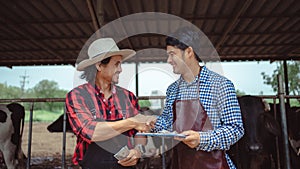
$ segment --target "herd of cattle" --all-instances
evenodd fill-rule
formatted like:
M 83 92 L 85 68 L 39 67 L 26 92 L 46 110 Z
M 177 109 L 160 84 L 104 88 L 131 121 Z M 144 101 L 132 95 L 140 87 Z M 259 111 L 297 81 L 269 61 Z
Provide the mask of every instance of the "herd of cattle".
M 244 126 L 245 130 L 245 134 L 242 139 L 232 146 L 228 153 L 238 169 L 271 169 L 284 168 L 284 152 L 282 135 L 280 110 L 278 105 L 267 104 L 264 100 L 259 97 L 253 96 L 243 96 L 238 98 L 241 109 Z M 25 111 L 23 106 L 17 103 L 12 103 L 7 105 L 0 105 L 0 168 L 14 169 L 19 168 L 25 168 L 24 154 L 21 148 L 22 135 L 24 124 Z M 289 147 L 290 161 L 292 169 L 300 169 L 300 107 L 290 107 L 286 104 L 286 110 L 288 133 Z M 61 117 L 47 127 L 48 131 L 53 132 L 62 132 L 63 124 L 63 116 L 59 116 Z M 149 143 L 146 149 L 153 152 L 153 146 L 159 151 L 159 144 L 156 144 L 148 137 Z M 67 120 L 66 127 L 68 132 L 72 132 L 69 124 Z

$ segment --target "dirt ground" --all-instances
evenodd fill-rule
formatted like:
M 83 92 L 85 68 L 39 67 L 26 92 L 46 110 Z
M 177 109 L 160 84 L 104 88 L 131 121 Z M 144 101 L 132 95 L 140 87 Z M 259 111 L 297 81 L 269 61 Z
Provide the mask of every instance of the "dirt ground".
M 32 134 L 31 155 L 31 169 L 58 169 L 62 168 L 62 141 L 63 133 L 50 133 L 47 129 L 47 127 L 50 123 L 33 122 L 32 129 L 33 130 Z M 79 169 L 79 166 L 74 166 L 72 163 L 72 157 L 76 143 L 76 137 L 71 133 L 67 133 L 66 140 L 66 150 L 65 169 Z M 155 159 L 149 159 L 144 162 L 139 164 L 141 165 L 137 168 L 144 168 L 147 163 L 148 169 L 155 168 L 161 168 L 161 159 L 153 158 Z M 28 142 L 28 135 L 29 123 L 25 123 L 22 142 L 22 149 L 27 158 Z
M 47 129 L 47 127 L 50 123 L 33 122 L 32 126 L 32 130 L 33 130 L 32 134 L 31 155 L 31 169 L 46 169 L 61 168 L 62 164 L 61 157 L 62 159 L 62 143 L 63 133 L 50 133 Z M 71 133 L 67 133 L 66 140 L 66 167 L 64 168 L 71 169 L 78 169 L 78 166 L 74 166 L 71 161 L 74 150 L 76 143 L 76 137 Z M 29 123 L 25 123 L 22 142 L 22 149 L 27 157 L 28 145 L 28 135 Z

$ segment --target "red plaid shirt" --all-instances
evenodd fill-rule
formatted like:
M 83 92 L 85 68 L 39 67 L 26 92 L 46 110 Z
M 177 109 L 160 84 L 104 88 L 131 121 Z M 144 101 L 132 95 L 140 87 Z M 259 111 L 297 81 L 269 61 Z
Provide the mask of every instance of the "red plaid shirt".
M 112 95 L 107 101 L 104 97 L 104 95 L 98 87 L 93 84 L 87 83 L 82 85 L 75 88 L 68 93 L 66 97 L 66 108 L 69 119 L 70 124 L 74 132 L 77 137 L 77 143 L 73 157 L 73 163 L 77 165 L 83 158 L 88 146 L 91 142 L 91 140 L 97 121 L 94 119 L 113 120 L 122 120 L 123 116 L 127 116 L 125 118 L 131 117 L 138 114 L 139 107 L 137 99 L 132 92 L 118 86 L 112 86 Z M 88 102 L 92 102 L 95 111 L 94 115 L 91 110 Z M 137 131 L 133 130 L 128 131 L 129 136 L 133 136 Z M 85 91 L 89 98 L 85 98 L 83 93 Z M 124 98 L 119 98 L 123 96 Z

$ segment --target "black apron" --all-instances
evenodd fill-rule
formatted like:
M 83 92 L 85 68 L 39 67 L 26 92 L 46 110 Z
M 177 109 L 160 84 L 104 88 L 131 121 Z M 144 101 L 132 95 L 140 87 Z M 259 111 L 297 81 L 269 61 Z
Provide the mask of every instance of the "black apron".
M 81 161 L 79 161 L 79 165 L 84 169 L 134 169 L 134 166 L 132 166 L 126 167 L 119 164 L 118 164 L 117 160 L 114 156 L 121 148 L 127 145 L 129 145 L 130 141 L 131 138 L 129 137 L 128 132 L 125 132 L 112 138 L 104 141 L 94 142 L 88 145 L 88 147 Z M 91 97 L 86 91 L 83 91 L 82 94 L 86 100 L 85 100 L 88 107 L 90 109 L 93 116 L 96 121 L 116 121 L 121 120 L 123 119 L 113 120 L 103 120 L 103 118 L 96 119 L 96 110 Z M 126 99 L 128 99 L 129 98 L 125 96 L 122 91 L 120 92 L 119 93 L 117 89 L 117 94 L 119 94 L 121 109 L 125 110 L 126 104 L 125 106 Z M 123 118 L 125 118 L 127 114 L 123 114 Z M 101 116 L 103 116 L 102 113 Z
M 122 134 L 114 137 L 108 140 L 99 142 L 93 142 L 89 145 L 87 150 L 84 155 L 83 160 L 79 162 L 80 166 L 84 169 L 133 169 L 132 165 L 129 167 L 125 167 L 117 163 L 118 160 L 113 156 L 116 153 L 124 146 L 127 145 L 128 141 L 127 137 L 124 133 Z

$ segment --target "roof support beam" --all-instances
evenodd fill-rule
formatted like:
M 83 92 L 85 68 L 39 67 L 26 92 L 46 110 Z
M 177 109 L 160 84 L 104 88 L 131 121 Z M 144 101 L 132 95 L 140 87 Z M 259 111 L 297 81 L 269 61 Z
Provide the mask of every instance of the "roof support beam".
M 99 24 L 97 20 L 94 8 L 92 3 L 91 0 L 86 0 L 88 7 L 92 20 L 94 28 L 94 29 L 96 32 L 99 28 Z
M 235 25 L 236 25 L 239 18 L 246 10 L 250 5 L 252 2 L 252 0 L 247 0 L 240 9 L 241 10 L 236 10 L 238 11 L 234 14 L 233 18 L 227 26 L 226 25 L 227 29 L 224 32 L 222 36 L 219 40 L 216 46 L 215 47 L 217 51 L 222 45 L 226 39 L 228 35 L 233 29 Z
M 96 11 L 96 16 L 98 21 L 99 27 L 100 25 L 100 28 L 105 24 L 104 19 L 104 7 L 103 0 L 97 0 L 96 3 L 96 9 L 95 13 Z
M 113 2 L 112 2 L 116 13 L 118 18 L 117 19 L 121 18 L 119 7 L 116 1 L 117 0 L 113 0 Z M 134 49 L 132 44 L 130 40 L 127 38 L 126 37 L 126 41 L 127 41 L 130 48 L 130 49 Z M 122 28 L 119 29 L 123 29 L 126 34 L 127 34 L 125 29 L 123 25 Z

